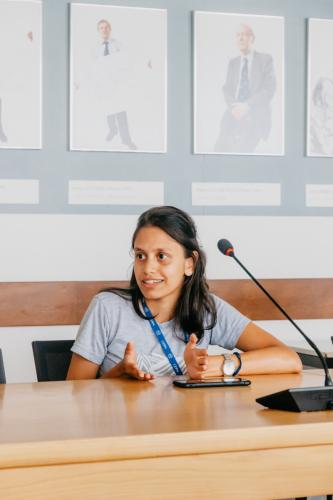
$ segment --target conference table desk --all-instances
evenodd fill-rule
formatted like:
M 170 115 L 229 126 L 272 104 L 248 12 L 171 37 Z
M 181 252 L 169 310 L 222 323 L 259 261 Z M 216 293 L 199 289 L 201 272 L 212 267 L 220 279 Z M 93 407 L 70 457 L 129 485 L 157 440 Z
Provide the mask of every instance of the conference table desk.
M 213 498 L 253 499 L 257 500 L 333 493 L 333 411 L 305 413 L 292 413 L 266 409 L 255 402 L 257 397 L 290 387 L 322 385 L 323 375 L 319 370 L 309 370 L 297 375 L 253 376 L 250 387 L 190 389 L 175 388 L 170 378 L 160 378 L 150 382 L 121 379 L 0 385 L 0 500 L 57 499 L 204 499 Z

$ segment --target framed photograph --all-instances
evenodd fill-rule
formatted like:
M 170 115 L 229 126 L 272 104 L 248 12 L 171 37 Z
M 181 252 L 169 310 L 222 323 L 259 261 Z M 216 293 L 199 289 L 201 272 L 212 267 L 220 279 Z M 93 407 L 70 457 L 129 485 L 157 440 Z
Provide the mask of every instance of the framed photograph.
M 71 3 L 71 71 L 70 88 L 71 100 L 70 133 L 70 148 L 74 150 L 95 151 L 151 152 L 166 152 L 167 34 L 167 12 L 163 9 L 137 8 L 90 4 L 75 4 Z
M 42 87 L 41 77 L 42 73 L 41 64 L 41 31 L 42 6 L 40 1 L 13 1 L 5 0 L 0 2 L 0 66 L 1 70 L 0 87 L 0 148 L 40 149 L 41 145 Z
M 333 41 L 333 20 L 323 19 L 309 19 L 308 24 L 308 72 L 307 95 L 307 156 L 322 156 L 333 157 L 333 66 L 331 54 L 331 48 Z
M 263 155 L 284 155 L 284 17 L 196 11 L 194 15 L 194 153 L 207 154 Z

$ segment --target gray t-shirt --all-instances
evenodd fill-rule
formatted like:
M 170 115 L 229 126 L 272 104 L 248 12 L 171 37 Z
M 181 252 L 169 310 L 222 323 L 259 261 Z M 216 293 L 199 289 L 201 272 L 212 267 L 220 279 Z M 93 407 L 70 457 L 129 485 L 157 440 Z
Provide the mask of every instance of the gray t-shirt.
M 76 340 L 72 348 L 73 352 L 101 366 L 98 374 L 102 375 L 123 359 L 125 347 L 129 341 L 133 341 L 137 357 L 138 368 L 146 372 L 157 375 L 174 375 L 174 371 L 164 353 L 160 344 L 151 328 L 149 321 L 139 317 L 134 310 L 131 300 L 127 300 L 113 293 L 107 292 L 102 292 L 94 297 L 87 310 L 81 323 Z M 197 344 L 199 348 L 206 348 L 210 345 L 216 345 L 229 349 L 234 348 L 242 332 L 250 321 L 232 306 L 216 296 L 212 295 L 217 308 L 217 323 L 213 329 L 204 331 L 204 335 Z M 171 320 L 159 325 L 182 371 L 186 374 L 186 368 L 183 357 L 186 344 L 184 340 L 184 333 L 179 328 L 175 328 L 175 321 Z M 210 316 L 207 316 L 205 324 L 209 325 Z

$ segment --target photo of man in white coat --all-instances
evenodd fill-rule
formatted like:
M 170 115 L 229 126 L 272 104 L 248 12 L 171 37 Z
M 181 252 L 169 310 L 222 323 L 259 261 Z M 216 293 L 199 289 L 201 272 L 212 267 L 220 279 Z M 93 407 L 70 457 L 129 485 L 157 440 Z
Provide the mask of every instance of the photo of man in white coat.
M 236 34 L 236 40 L 240 55 L 230 60 L 228 66 L 226 80 L 222 90 L 227 107 L 222 117 L 219 134 L 215 146 L 215 152 L 237 153 L 248 154 L 253 153 L 261 140 L 266 141 L 270 135 L 271 127 L 271 102 L 276 90 L 276 79 L 272 55 L 258 52 L 253 47 L 255 35 L 250 25 L 241 24 Z

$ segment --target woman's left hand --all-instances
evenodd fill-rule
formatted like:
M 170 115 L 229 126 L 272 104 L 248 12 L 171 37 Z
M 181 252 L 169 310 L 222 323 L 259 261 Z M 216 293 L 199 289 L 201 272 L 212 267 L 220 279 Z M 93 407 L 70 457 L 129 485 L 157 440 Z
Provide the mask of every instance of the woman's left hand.
M 195 334 L 191 334 L 188 342 L 185 349 L 184 354 L 184 359 L 187 369 L 188 374 L 191 379 L 201 379 L 205 378 L 205 373 L 208 368 L 208 353 L 207 349 L 200 349 L 196 347 L 198 339 Z

